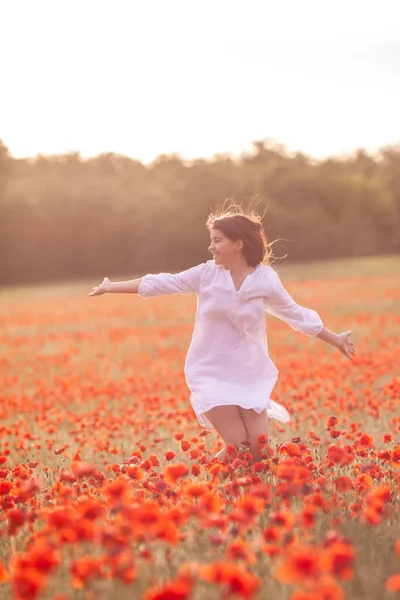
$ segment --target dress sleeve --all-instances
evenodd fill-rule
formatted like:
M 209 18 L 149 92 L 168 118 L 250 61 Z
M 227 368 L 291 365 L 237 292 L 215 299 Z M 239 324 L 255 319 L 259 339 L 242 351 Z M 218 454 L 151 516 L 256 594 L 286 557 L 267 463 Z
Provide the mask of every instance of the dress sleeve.
M 148 274 L 143 276 L 138 290 L 138 295 L 144 298 L 149 298 L 159 296 L 174 294 L 199 294 L 200 280 L 202 271 L 205 266 L 205 262 L 185 271 L 174 274 L 170 273 Z
M 300 306 L 293 299 L 284 287 L 277 273 L 271 267 L 270 272 L 272 287 L 271 294 L 266 297 L 264 301 L 265 310 L 269 313 L 285 322 L 296 331 L 303 333 L 311 337 L 317 336 L 323 328 L 323 323 L 318 313 L 314 310 Z

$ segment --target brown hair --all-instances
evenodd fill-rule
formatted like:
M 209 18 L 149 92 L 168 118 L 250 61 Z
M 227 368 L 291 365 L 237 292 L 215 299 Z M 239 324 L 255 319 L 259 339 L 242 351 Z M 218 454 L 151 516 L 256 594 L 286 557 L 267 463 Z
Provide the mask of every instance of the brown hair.
M 241 239 L 243 242 L 243 253 L 249 266 L 254 267 L 261 263 L 269 265 L 272 257 L 272 251 L 263 228 L 262 221 L 262 217 L 251 204 L 246 208 L 233 202 L 226 209 L 225 204 L 215 212 L 209 215 L 206 224 L 207 230 L 216 229 L 222 232 L 225 236 L 234 241 Z

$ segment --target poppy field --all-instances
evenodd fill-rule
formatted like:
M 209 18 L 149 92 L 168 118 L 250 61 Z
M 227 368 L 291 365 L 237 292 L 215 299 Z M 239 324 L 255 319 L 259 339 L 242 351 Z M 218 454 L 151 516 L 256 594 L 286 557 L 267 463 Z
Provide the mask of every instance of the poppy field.
M 269 354 L 281 373 L 272 398 L 286 406 L 293 420 L 284 425 L 272 419 L 261 443 L 264 459 L 254 463 L 247 449 L 221 463 L 212 457 L 224 446 L 217 433 L 202 430 L 192 410 L 182 370 L 195 318 L 196 296 L 171 296 L 146 300 L 134 295 L 121 294 L 87 297 L 97 281 L 0 290 L 0 599 L 5 600 L 225 600 L 247 598 L 254 600 L 389 600 L 400 596 L 400 259 L 395 257 L 333 263 L 277 267 L 285 286 L 299 304 L 319 311 L 326 327 L 337 333 L 351 329 L 358 354 L 352 362 L 323 341 L 294 332 L 288 325 L 266 314 Z

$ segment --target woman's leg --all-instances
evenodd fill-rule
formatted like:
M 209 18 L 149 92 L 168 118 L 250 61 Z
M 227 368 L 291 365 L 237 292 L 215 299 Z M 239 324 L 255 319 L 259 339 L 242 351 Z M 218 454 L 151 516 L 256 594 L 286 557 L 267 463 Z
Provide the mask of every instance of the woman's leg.
M 235 405 L 224 405 L 222 406 L 216 406 L 204 413 L 224 440 L 225 446 L 222 450 L 218 452 L 216 456 L 220 461 L 224 460 L 226 453 L 226 446 L 233 445 L 237 450 L 248 437 L 247 431 L 239 411 L 239 407 Z
M 268 437 L 269 425 L 269 419 L 266 410 L 259 414 L 252 409 L 245 409 L 241 407 L 238 407 L 240 413 L 246 429 L 248 433 L 248 438 L 251 443 L 250 450 L 255 460 L 259 462 L 262 458 L 258 441 L 259 436 L 264 434 Z

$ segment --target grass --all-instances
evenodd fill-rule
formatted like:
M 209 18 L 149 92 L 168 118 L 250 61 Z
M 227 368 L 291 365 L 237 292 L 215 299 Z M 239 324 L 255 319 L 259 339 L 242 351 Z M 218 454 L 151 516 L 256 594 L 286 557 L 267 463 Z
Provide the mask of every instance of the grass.
M 286 324 L 268 315 L 267 322 L 270 355 L 281 373 L 272 397 L 286 406 L 293 420 L 286 426 L 271 420 L 264 460 L 256 469 L 242 456 L 234 463 L 214 466 L 210 460 L 223 445 L 215 431 L 204 435 L 192 411 L 182 368 L 194 321 L 196 298 L 187 295 L 148 300 L 121 294 L 92 298 L 87 295 L 98 280 L 4 288 L 0 291 L 1 339 L 0 355 L 2 402 L 0 410 L 0 532 L 0 595 L 2 599 L 103 600 L 219 599 L 224 589 L 232 599 L 243 597 L 301 600 L 320 599 L 389 600 L 395 596 L 386 587 L 388 578 L 400 572 L 400 499 L 399 378 L 400 342 L 400 257 L 375 257 L 352 260 L 278 266 L 282 280 L 298 303 L 317 310 L 332 331 L 352 329 L 358 355 L 353 363 L 320 341 L 294 332 Z M 344 448 L 353 456 L 348 465 L 329 459 Z M 172 585 L 163 597 L 155 588 Z M 327 426 L 331 416 L 338 417 L 338 424 Z M 169 462 L 166 452 L 176 454 Z

